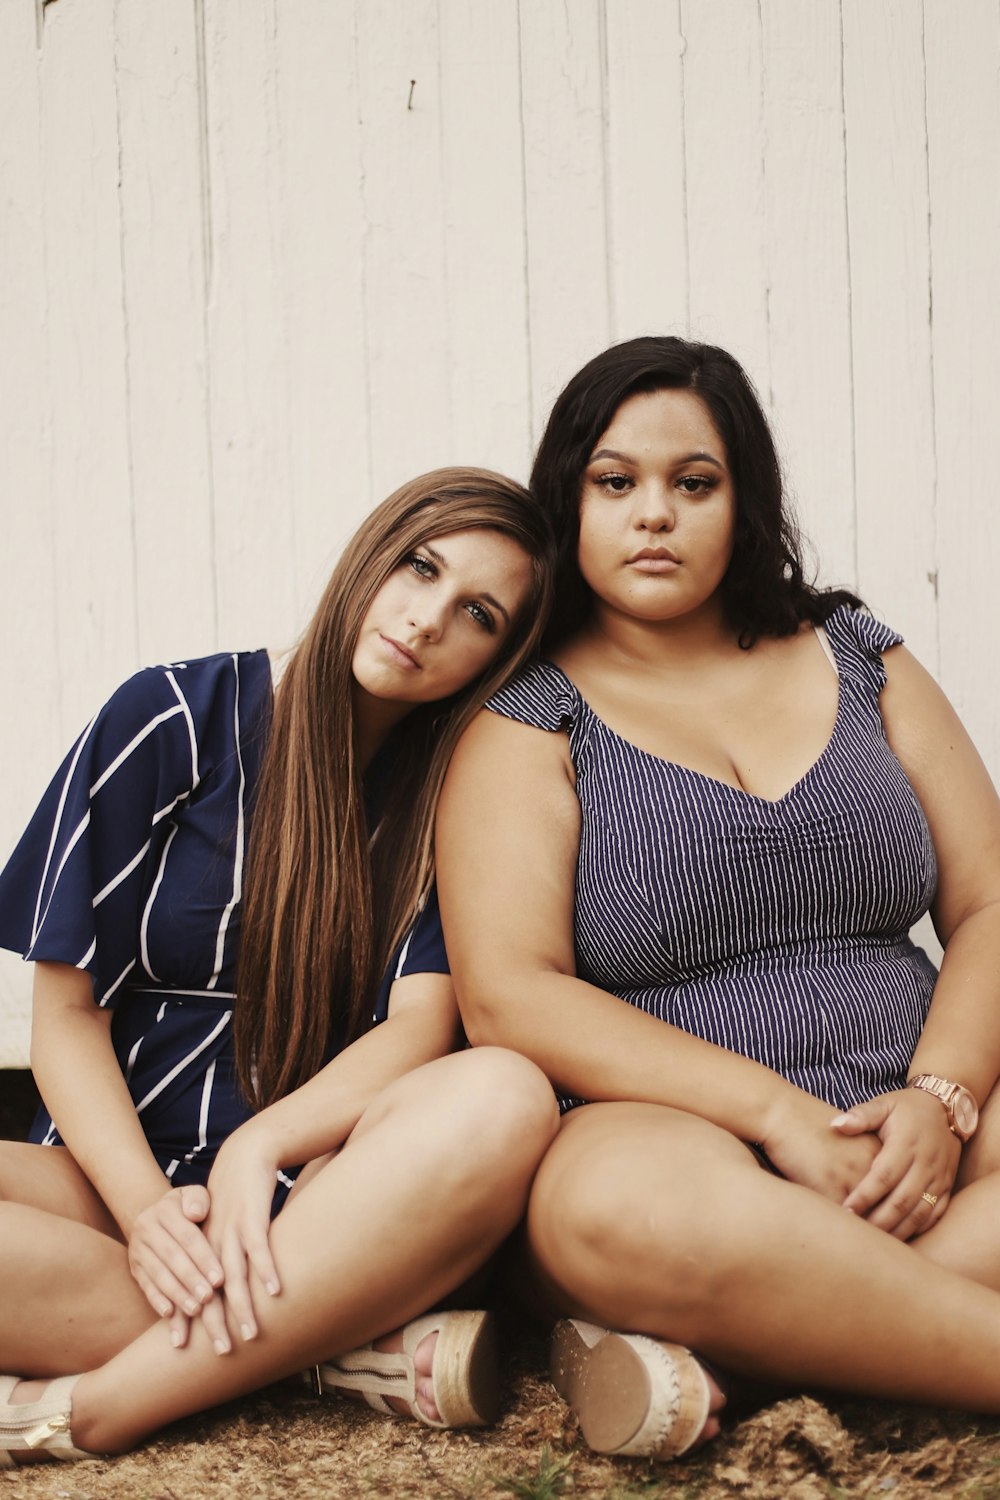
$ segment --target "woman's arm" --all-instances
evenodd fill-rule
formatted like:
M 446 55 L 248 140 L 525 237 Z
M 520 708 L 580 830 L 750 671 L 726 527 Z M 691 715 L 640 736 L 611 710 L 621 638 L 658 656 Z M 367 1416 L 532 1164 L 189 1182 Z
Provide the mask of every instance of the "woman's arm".
M 931 914 L 945 953 L 927 1021 L 912 1059 L 910 1074 L 930 1073 L 965 1085 L 982 1106 L 1000 1076 L 1000 800 L 968 735 L 939 687 L 905 648 L 896 646 L 885 653 L 887 684 L 879 701 L 887 736 L 927 816 L 938 862 L 938 887 Z M 907 1090 L 850 1112 L 863 1128 L 880 1130 L 886 1147 L 847 1204 L 903 1238 L 937 1219 L 944 1211 L 959 1162 L 959 1148 L 940 1102 L 919 1090 Z M 923 1191 L 938 1197 L 931 1219 L 912 1215 Z
M 866 1171 L 872 1156 L 871 1141 L 839 1139 L 828 1127 L 834 1111 L 761 1065 L 684 1032 L 575 977 L 573 910 L 580 816 L 566 737 L 513 722 L 485 710 L 467 731 L 452 760 L 440 808 L 437 837 L 438 884 L 448 949 L 467 1032 L 473 1042 L 505 1045 L 530 1057 L 566 1092 L 596 1101 L 625 1099 L 661 1103 L 703 1116 L 745 1141 L 760 1141 L 783 1173 L 840 1201 Z
M 197 1190 L 189 1188 L 187 1204 L 162 1173 L 148 1146 L 113 1049 L 110 1035 L 111 1013 L 95 1005 L 90 974 L 64 963 L 42 962 L 35 964 L 31 1053 L 32 1068 L 43 1100 L 72 1156 L 109 1209 L 128 1245 L 131 1270 L 154 1310 L 164 1318 L 181 1310 L 189 1316 L 197 1312 L 223 1274 L 217 1258 L 191 1216 L 204 1217 Z M 183 1338 L 184 1323 L 175 1316 L 174 1332 Z
M 223 1143 L 208 1181 L 212 1205 L 206 1232 L 223 1266 L 230 1325 L 245 1339 L 254 1338 L 257 1328 L 247 1270 L 251 1267 L 271 1296 L 279 1292 L 280 1284 L 269 1246 L 270 1210 L 278 1168 L 314 1161 L 341 1148 L 371 1102 L 394 1080 L 453 1049 L 457 1037 L 458 1015 L 451 977 L 443 973 L 413 973 L 395 981 L 390 992 L 388 1018 L 347 1047 L 305 1085 L 251 1118 Z

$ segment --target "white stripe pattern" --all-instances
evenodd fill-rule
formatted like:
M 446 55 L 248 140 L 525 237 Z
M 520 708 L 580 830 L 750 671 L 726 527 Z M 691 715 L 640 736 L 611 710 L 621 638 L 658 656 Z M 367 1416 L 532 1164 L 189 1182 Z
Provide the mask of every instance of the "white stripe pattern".
M 233 884 L 231 897 L 223 911 L 218 928 L 213 971 L 207 987 L 212 990 L 218 983 L 224 961 L 226 936 L 234 909 L 241 899 L 244 856 L 246 779 L 242 753 L 239 715 L 240 703 L 238 661 L 234 654 L 233 659 L 235 685 L 233 715 L 234 739 L 239 775 L 237 808 L 236 849 L 233 865 Z
M 867 616 L 842 608 L 825 627 L 840 676 L 838 713 L 830 741 L 816 762 L 786 795 L 771 802 L 642 751 L 599 720 L 564 674 L 552 664 L 539 663 L 490 701 L 492 710 L 551 731 L 567 725 L 582 813 L 574 928 L 579 975 L 681 1029 L 758 1060 L 841 1109 L 900 1084 L 924 1022 L 935 978 L 932 964 L 909 942 L 908 929 L 927 910 L 937 880 L 934 853 L 924 813 L 884 735 L 877 699 L 885 678 L 880 653 L 899 639 Z

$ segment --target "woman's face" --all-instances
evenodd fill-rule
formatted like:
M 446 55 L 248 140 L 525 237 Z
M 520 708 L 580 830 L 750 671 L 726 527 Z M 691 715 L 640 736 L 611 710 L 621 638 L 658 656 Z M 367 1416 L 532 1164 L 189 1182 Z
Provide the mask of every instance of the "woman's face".
M 732 555 L 735 519 L 735 496 L 725 448 L 704 402 L 691 391 L 670 389 L 632 395 L 619 406 L 608 429 L 599 438 L 582 477 L 578 565 L 595 598 L 597 610 L 641 620 L 662 621 L 688 616 L 707 607 L 717 608 L 716 594 Z
M 372 602 L 360 629 L 351 666 L 357 687 L 372 699 L 407 707 L 443 699 L 462 689 L 485 669 L 500 652 L 529 593 L 532 561 L 518 542 L 498 531 L 476 528 L 437 536 L 416 548 L 385 581 Z

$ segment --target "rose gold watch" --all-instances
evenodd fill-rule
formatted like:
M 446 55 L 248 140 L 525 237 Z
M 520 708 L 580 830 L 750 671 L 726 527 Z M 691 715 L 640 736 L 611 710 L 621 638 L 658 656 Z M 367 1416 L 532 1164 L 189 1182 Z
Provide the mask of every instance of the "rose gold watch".
M 972 1137 L 978 1125 L 979 1113 L 977 1102 L 971 1092 L 960 1084 L 929 1074 L 922 1074 L 909 1078 L 907 1087 L 918 1088 L 936 1096 L 944 1105 L 950 1130 L 964 1143 Z

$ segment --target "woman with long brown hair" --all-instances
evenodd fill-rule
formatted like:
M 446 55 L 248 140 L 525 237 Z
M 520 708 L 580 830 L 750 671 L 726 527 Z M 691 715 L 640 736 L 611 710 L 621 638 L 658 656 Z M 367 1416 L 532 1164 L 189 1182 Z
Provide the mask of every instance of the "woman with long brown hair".
M 142 671 L 114 694 L 77 741 L 0 880 L 0 940 L 35 962 L 32 1063 L 45 1105 L 30 1142 L 0 1148 L 5 1267 L 0 1367 L 20 1373 L 0 1379 L 0 1452 L 68 1458 L 125 1448 L 164 1423 L 313 1365 L 321 1387 L 359 1390 L 374 1405 L 442 1426 L 491 1421 L 496 1406 L 490 1323 L 483 1312 L 426 1312 L 475 1274 L 522 1213 L 531 1175 L 555 1128 L 551 1090 L 532 1063 L 498 1049 L 453 1054 L 457 1018 L 433 891 L 432 822 L 451 747 L 484 699 L 533 652 L 549 608 L 552 563 L 546 523 L 521 487 L 485 470 L 449 469 L 422 476 L 390 496 L 351 541 L 299 646 L 284 658 L 260 650 Z

